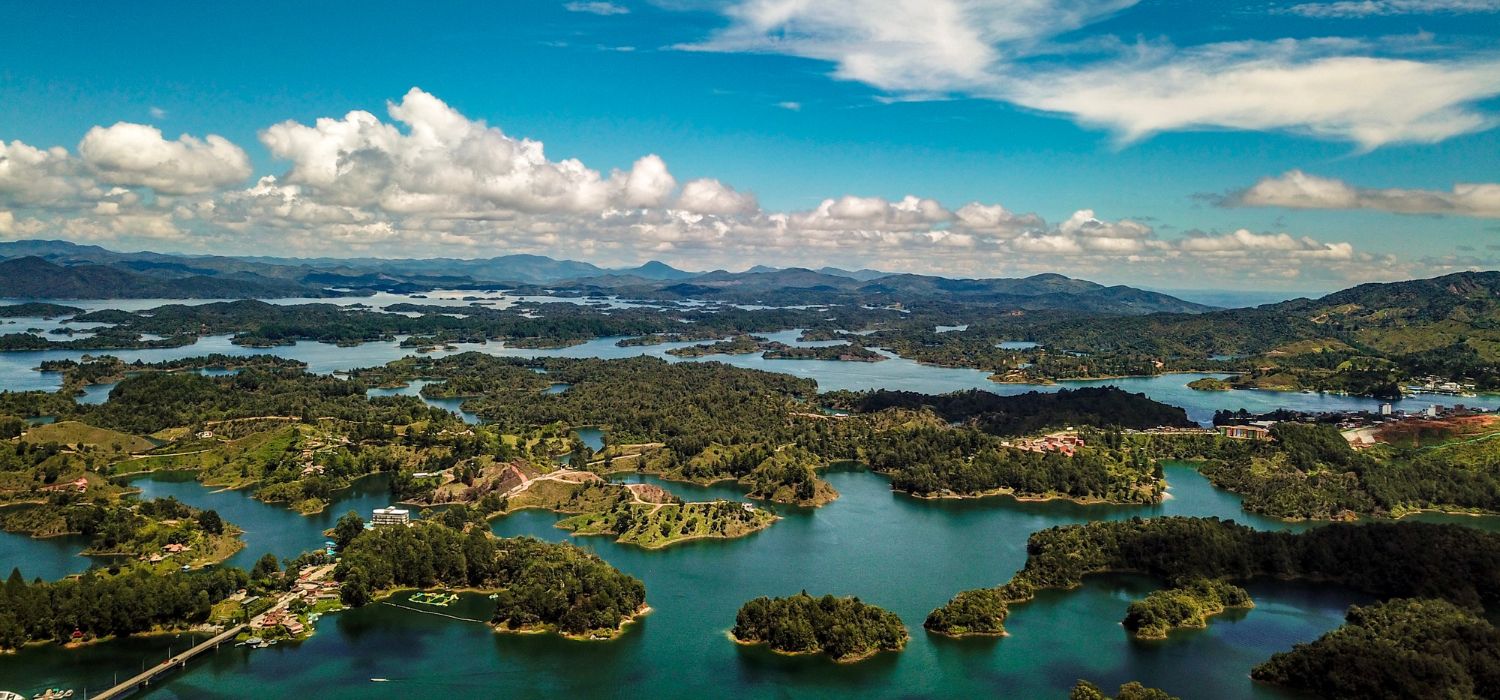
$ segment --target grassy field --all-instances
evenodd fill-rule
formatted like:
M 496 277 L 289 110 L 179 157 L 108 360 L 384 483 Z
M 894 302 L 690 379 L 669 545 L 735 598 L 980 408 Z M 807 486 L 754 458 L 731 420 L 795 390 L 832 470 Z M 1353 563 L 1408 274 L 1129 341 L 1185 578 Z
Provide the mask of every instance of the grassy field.
M 688 540 L 707 538 L 738 538 L 769 526 L 777 519 L 772 513 L 758 508 L 750 509 L 737 502 L 717 501 L 656 506 L 637 504 L 606 512 L 587 513 L 562 520 L 556 525 L 580 535 L 615 535 L 617 542 L 637 545 L 649 549 L 657 549 Z
M 36 444 L 53 443 L 72 446 L 81 445 L 91 446 L 109 453 L 121 455 L 141 453 L 152 449 L 156 446 L 147 439 L 129 434 L 92 426 L 76 421 L 64 421 L 50 424 L 36 426 L 28 429 L 21 439 L 24 442 Z

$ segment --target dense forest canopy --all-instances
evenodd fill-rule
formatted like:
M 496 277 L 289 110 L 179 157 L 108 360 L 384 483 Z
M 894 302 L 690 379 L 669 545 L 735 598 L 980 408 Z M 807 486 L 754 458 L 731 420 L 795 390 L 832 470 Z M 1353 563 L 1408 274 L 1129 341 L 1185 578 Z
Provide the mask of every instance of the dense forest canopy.
M 787 653 L 823 653 L 837 660 L 857 660 L 881 651 L 903 649 L 910 636 L 897 615 L 855 599 L 826 595 L 816 598 L 803 592 L 794 596 L 783 598 L 760 597 L 747 602 L 738 611 L 732 633 L 737 640 L 747 643 L 763 643 L 776 651 Z
M 381 594 L 398 588 L 465 587 L 493 590 L 497 595 L 493 622 L 504 629 L 523 630 L 539 628 L 555 629 L 566 635 L 612 634 L 641 611 L 645 603 L 645 586 L 637 579 L 621 573 L 595 555 L 568 544 L 552 544 L 529 538 L 496 538 L 480 527 L 458 530 L 436 522 L 422 522 L 411 527 L 377 527 L 354 536 L 344 548 L 334 577 L 342 583 L 342 598 L 350 605 L 365 605 Z

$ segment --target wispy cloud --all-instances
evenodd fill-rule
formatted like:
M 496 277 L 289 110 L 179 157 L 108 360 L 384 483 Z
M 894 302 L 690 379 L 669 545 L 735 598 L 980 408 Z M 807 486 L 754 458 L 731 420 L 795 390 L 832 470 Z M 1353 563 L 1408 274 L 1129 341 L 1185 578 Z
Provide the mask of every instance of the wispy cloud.
M 159 120 L 165 119 L 168 115 L 167 110 L 157 106 L 151 106 L 148 111 L 149 115 L 154 119 Z
M 783 101 L 777 103 L 776 106 L 783 109 L 791 111 L 799 111 L 803 108 L 801 102 L 791 101 Z
M 629 14 L 630 10 L 626 7 L 610 2 L 598 1 L 596 2 L 568 2 L 563 5 L 565 9 L 571 12 L 586 13 L 604 16 Z
M 1284 12 L 1314 18 L 1362 18 L 1376 16 L 1492 13 L 1500 12 L 1500 0 L 1338 0 L 1330 2 L 1313 2 L 1297 4 L 1285 9 Z
M 1477 103 L 1500 94 L 1500 52 L 1462 54 L 1406 47 L 1399 57 L 1381 56 L 1382 44 L 1352 37 L 1240 41 L 1179 47 L 1163 41 L 1129 43 L 1108 35 L 1082 36 L 1088 27 L 1134 5 L 1136 0 L 928 0 L 905 2 L 861 0 L 833 3 L 738 0 L 723 10 L 730 24 L 699 42 L 678 46 L 684 50 L 786 54 L 830 62 L 836 78 L 861 82 L 881 90 L 885 99 L 929 99 L 954 95 L 983 97 L 1061 115 L 1112 131 L 1123 145 L 1166 131 L 1220 128 L 1292 132 L 1352 142 L 1365 150 L 1400 142 L 1428 143 L 1492 127 L 1497 119 Z
M 1211 198 L 1217 205 L 1229 207 L 1278 207 L 1296 209 L 1333 209 L 1342 210 L 1365 209 L 1407 214 L 1430 214 L 1490 218 L 1500 218 L 1500 183 L 1458 183 L 1449 191 L 1397 188 L 1384 189 L 1355 187 L 1341 180 L 1310 175 L 1299 170 L 1293 170 L 1277 177 L 1267 177 L 1246 189 Z

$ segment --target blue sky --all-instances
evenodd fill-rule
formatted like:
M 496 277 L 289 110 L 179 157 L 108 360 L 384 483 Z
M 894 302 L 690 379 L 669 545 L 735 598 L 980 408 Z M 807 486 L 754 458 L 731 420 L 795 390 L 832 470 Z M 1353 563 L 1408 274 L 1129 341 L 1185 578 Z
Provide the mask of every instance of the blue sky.
M 1377 0 L 1324 3 L 1032 0 L 1026 2 L 746 0 L 742 2 L 516 0 L 494 3 L 137 3 L 6 3 L 11 34 L 0 48 L 0 142 L 9 143 L 9 180 L 0 159 L 0 238 L 66 238 L 118 248 L 220 252 L 481 256 L 531 251 L 621 265 L 657 258 L 690 268 L 827 263 L 970 276 L 1055 271 L 1107 281 L 1174 287 L 1321 290 L 1356 282 L 1495 266 L 1500 230 L 1500 183 L 1500 3 L 1483 0 Z M 406 137 L 416 127 L 390 114 L 413 90 L 469 125 L 437 146 L 383 137 L 353 145 L 314 125 L 359 110 Z M 508 149 L 518 138 L 544 143 L 545 160 L 475 166 L 474 149 Z M 959 212 L 968 203 L 1004 209 L 981 220 Z M 85 150 L 86 133 L 122 122 L 160 130 L 101 130 Z M 273 125 L 294 124 L 279 148 L 266 144 Z M 1457 196 L 1455 184 L 1482 185 Z

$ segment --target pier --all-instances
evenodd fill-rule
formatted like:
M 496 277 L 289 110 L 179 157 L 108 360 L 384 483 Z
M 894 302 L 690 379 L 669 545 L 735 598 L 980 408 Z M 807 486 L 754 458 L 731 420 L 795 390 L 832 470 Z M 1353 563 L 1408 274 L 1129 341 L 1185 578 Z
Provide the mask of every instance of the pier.
M 246 629 L 247 625 L 242 623 L 231 628 L 179 654 L 172 656 L 163 662 L 92 697 L 96 700 L 110 700 L 124 696 L 135 690 L 147 685 L 178 668 L 185 667 L 188 661 L 209 650 L 216 648 L 221 644 L 232 639 L 240 632 Z

